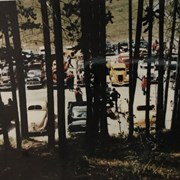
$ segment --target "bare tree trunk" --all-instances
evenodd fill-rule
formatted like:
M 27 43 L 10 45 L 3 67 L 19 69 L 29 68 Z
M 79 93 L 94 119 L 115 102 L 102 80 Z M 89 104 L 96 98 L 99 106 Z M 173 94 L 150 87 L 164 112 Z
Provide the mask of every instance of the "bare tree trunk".
M 179 121 L 178 116 L 180 116 L 179 113 L 178 109 L 179 110 L 178 106 L 179 108 L 180 104 L 180 80 L 179 82 L 180 74 L 180 39 L 179 37 L 178 53 L 178 59 L 177 68 L 178 66 L 176 73 L 175 89 L 174 98 L 174 105 L 172 117 L 171 127 L 171 131 L 175 133 L 178 133 L 179 131 Z
M 146 134 L 149 135 L 150 131 L 149 133 L 150 127 L 149 112 L 150 108 L 149 110 L 150 104 L 150 92 L 151 76 L 151 61 L 152 55 L 151 51 L 152 37 L 153 21 L 153 0 L 149 0 L 149 21 L 148 19 L 149 23 L 148 40 L 148 60 L 147 64 L 148 62 L 147 71 L 147 85 L 146 102 L 146 107 L 149 107 L 147 108 L 146 109 L 146 116 L 145 120 L 146 126 Z
M 133 117 L 134 119 L 133 110 L 133 100 L 134 102 L 133 97 L 134 99 L 133 94 L 133 88 L 132 84 L 133 80 L 133 75 L 132 66 L 133 68 L 132 63 L 133 63 L 132 50 L 132 32 L 133 34 L 132 29 L 132 0 L 129 0 L 129 62 L 130 60 L 129 65 L 129 107 L 128 105 L 129 111 L 129 138 L 131 139 L 133 135 L 134 127 L 134 121 Z
M 159 0 L 159 12 L 160 10 L 159 19 L 159 56 L 158 79 L 158 91 L 157 104 L 157 108 L 156 125 L 156 129 L 157 137 L 161 132 L 165 125 L 163 121 L 163 92 L 164 94 L 163 85 L 164 67 L 164 2 L 165 4 L 164 0 Z
M 133 102 L 134 104 L 134 99 L 136 88 L 137 79 L 138 73 L 138 67 L 139 55 L 140 41 L 141 37 L 142 25 L 143 12 L 144 0 L 139 0 L 138 3 L 138 14 L 137 18 L 136 33 L 135 46 L 135 50 L 133 60 L 133 81 L 132 85 L 133 89 L 132 88 L 133 96 Z
M 57 67 L 57 90 L 58 96 L 57 94 L 58 108 L 57 106 L 58 112 L 58 123 L 59 137 L 60 155 L 63 157 L 64 152 L 65 153 L 66 144 L 66 140 L 65 121 L 65 105 L 64 78 L 64 70 L 63 53 L 62 34 L 61 16 L 60 9 L 60 4 L 59 0 L 52 0 L 53 16 L 54 35 L 54 40 L 56 57 Z
M 171 67 L 170 69 L 171 64 L 172 52 L 174 41 L 175 28 L 176 24 L 176 18 L 177 10 L 178 0 L 174 0 L 174 9 L 173 13 L 172 28 L 171 32 L 173 33 L 171 35 L 170 46 L 168 54 L 168 66 L 167 71 L 166 84 L 165 88 L 164 103 L 164 115 L 163 120 L 165 125 L 165 120 L 166 116 L 167 106 L 168 95 L 169 83 L 170 75 Z
M 98 13 L 99 19 L 98 18 L 99 24 L 99 54 L 102 59 L 102 63 L 99 69 L 98 69 L 100 81 L 100 86 L 102 94 L 100 95 L 102 96 L 101 103 L 100 111 L 101 115 L 100 120 L 100 127 L 102 139 L 103 141 L 109 136 L 107 124 L 107 113 L 106 104 L 107 99 L 106 94 L 106 74 L 107 70 L 106 65 L 106 59 L 105 55 L 106 47 L 106 22 L 105 5 L 105 0 L 99 0 L 99 15 Z M 100 60 L 101 62 L 101 59 Z
M 21 141 L 20 128 L 19 121 L 18 108 L 17 103 L 16 88 L 16 84 L 14 75 L 15 75 L 13 71 L 12 54 L 10 43 L 8 29 L 8 23 L 7 25 L 8 19 L 4 16 L 3 18 L 3 24 L 4 30 L 5 40 L 7 51 L 7 59 L 6 59 L 9 65 L 10 76 L 11 84 L 12 93 L 13 105 L 13 112 L 14 110 L 13 114 L 15 115 L 14 119 L 15 118 L 16 134 L 17 148 L 21 149 Z M 4 11 L 4 15 L 5 15 L 6 15 L 5 13 Z
M 132 74 L 133 72 L 131 79 L 131 89 L 132 89 L 130 93 L 131 95 L 130 99 L 131 103 L 131 115 L 133 116 L 133 110 L 134 100 L 136 88 L 137 80 L 138 72 L 137 74 L 138 68 L 139 52 L 140 43 L 142 27 L 143 10 L 143 8 L 144 0 L 139 0 L 138 3 L 138 11 L 137 20 L 136 31 L 135 48 L 134 56 L 132 60 Z M 129 133 L 129 137 L 130 139 L 133 135 L 134 125 L 133 117 L 132 117 L 131 116 L 130 123 Z
M 84 54 L 85 64 L 85 75 L 86 89 L 88 105 L 87 133 L 87 138 L 93 140 L 89 142 L 91 142 L 94 146 L 98 136 L 99 130 L 99 123 L 100 125 L 100 131 L 104 138 L 108 133 L 107 125 L 106 112 L 106 81 L 105 58 L 105 0 L 99 0 L 97 1 L 80 1 L 81 10 L 82 40 L 82 49 Z M 89 60 L 90 55 L 90 51 L 93 58 L 92 59 L 92 68 Z
M 28 137 L 28 129 L 27 118 L 26 95 L 25 86 L 24 69 L 22 55 L 21 49 L 21 45 L 20 36 L 18 19 L 17 14 L 16 3 L 14 0 L 11 4 L 10 9 L 11 7 L 10 16 L 12 20 L 12 30 L 14 45 L 15 56 L 13 57 L 16 59 L 17 75 L 18 84 L 19 92 L 20 115 L 21 117 L 21 129 L 22 137 L 24 138 Z
M 54 111 L 54 99 L 53 88 L 52 65 L 51 54 L 50 37 L 49 22 L 48 18 L 47 5 L 46 6 L 47 1 L 45 0 L 41 0 L 41 8 L 43 27 L 44 42 L 45 52 L 45 58 L 46 66 L 47 84 L 47 90 L 48 108 L 48 137 L 49 147 L 52 148 L 54 147 L 55 139 L 55 130 Z
M 90 73 L 90 61 L 89 63 L 90 57 L 90 31 L 89 33 L 90 28 L 91 14 L 91 10 L 90 5 L 91 7 L 91 1 L 89 0 L 83 1 L 85 0 L 80 0 L 80 4 L 81 20 L 81 30 L 82 34 L 81 39 L 81 46 L 84 59 L 85 75 L 85 85 L 86 89 L 87 105 L 87 113 L 86 132 L 86 142 L 90 149 L 94 149 L 92 147 L 93 142 L 92 129 L 93 125 L 92 124 L 92 95 Z

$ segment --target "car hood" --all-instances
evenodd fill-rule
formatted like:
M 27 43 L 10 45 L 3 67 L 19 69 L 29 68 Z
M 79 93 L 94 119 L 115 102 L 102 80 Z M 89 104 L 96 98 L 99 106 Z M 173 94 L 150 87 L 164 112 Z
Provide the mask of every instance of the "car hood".
M 82 125 L 80 126 L 86 126 L 86 120 L 77 120 L 79 121 L 74 121 L 69 125 L 74 126 Z
M 115 70 L 114 75 L 123 75 L 124 73 L 124 71 L 116 71 Z
M 28 114 L 28 127 L 29 127 L 33 124 L 31 123 L 40 124 L 42 122 L 45 117 L 46 113 L 46 111 L 42 110 L 29 110 L 27 114 Z

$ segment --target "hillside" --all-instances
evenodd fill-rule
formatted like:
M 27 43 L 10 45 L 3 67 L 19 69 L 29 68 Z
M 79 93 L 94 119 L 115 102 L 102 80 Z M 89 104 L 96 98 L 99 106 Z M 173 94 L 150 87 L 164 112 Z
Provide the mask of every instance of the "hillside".
M 113 3 L 108 3 L 106 4 L 107 8 L 107 10 L 109 10 L 111 11 L 114 18 L 113 19 L 113 24 L 108 24 L 106 30 L 107 36 L 107 40 L 115 42 L 122 40 L 124 40 L 128 38 L 128 15 L 129 17 L 128 8 L 128 1 L 124 1 L 116 0 L 114 1 L 111 2 Z M 131 3 L 133 3 L 132 8 L 133 6 L 133 30 L 135 30 L 137 13 L 137 0 L 135 0 Z
M 106 31 L 107 35 L 107 40 L 110 41 L 116 42 L 123 39 L 127 39 L 128 37 L 128 1 L 114 0 L 110 4 L 107 0 L 106 7 L 108 8 L 106 9 L 111 11 L 113 16 L 114 16 L 113 20 L 114 24 L 108 24 L 107 27 Z M 21 31 L 21 38 L 22 48 L 25 49 L 33 49 L 33 51 L 38 51 L 38 47 L 43 45 L 42 23 L 41 16 L 40 6 L 37 0 L 28 0 L 21 2 L 23 3 L 25 7 L 34 7 L 35 11 L 37 15 L 36 23 L 41 23 L 41 28 L 39 29 L 35 29 L 31 30 Z M 137 13 L 137 0 L 133 0 L 133 13 L 134 21 Z M 27 20 L 19 16 L 19 22 L 24 22 Z M 51 34 L 51 40 L 53 43 L 53 34 Z M 69 43 L 64 40 L 65 45 Z M 135 25 L 135 23 L 133 20 L 133 24 Z M 4 45 L 3 42 L 4 42 L 3 40 L 2 45 Z
M 109 3 L 109 1 L 106 1 L 106 10 L 112 12 L 113 17 L 113 23 L 109 23 L 106 28 L 107 40 L 108 41 L 114 42 L 118 42 L 121 40 L 127 40 L 128 38 L 128 1 L 116 0 L 112 0 L 112 3 Z M 41 16 L 40 5 L 38 1 L 36 0 L 25 0 L 27 1 L 22 1 L 25 7 L 34 7 L 35 11 L 37 15 L 36 23 L 41 23 L 41 28 L 39 29 L 35 29 L 31 30 L 21 31 L 21 36 L 22 48 L 25 49 L 31 49 L 34 51 L 38 51 L 38 48 L 43 45 L 42 23 Z M 134 38 L 136 26 L 137 8 L 137 4 L 138 0 L 134 0 L 132 1 L 133 13 L 133 38 Z M 157 31 L 158 29 L 157 24 L 157 22 L 155 26 L 154 24 L 153 38 L 157 38 Z M 19 16 L 19 22 L 23 22 L 27 20 Z M 50 29 L 51 33 L 51 42 L 53 42 L 53 31 L 54 30 Z M 142 36 L 146 38 L 147 37 L 147 33 L 142 33 Z M 71 43 L 64 40 L 64 44 L 68 45 Z M 145 1 L 144 7 L 148 6 L 147 5 L 147 1 Z M 51 16 L 50 23 L 52 27 L 52 18 Z M 2 41 L 1 45 L 5 45 L 2 43 L 5 41 Z M 63 22 L 62 20 L 62 24 L 63 26 Z M 67 1 L 69 0 L 64 0 Z

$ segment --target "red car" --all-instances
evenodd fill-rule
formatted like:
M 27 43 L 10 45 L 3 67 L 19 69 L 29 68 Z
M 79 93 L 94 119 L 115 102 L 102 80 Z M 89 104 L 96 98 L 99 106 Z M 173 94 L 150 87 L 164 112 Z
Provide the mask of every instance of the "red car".
M 129 71 L 129 52 L 122 52 L 124 53 L 120 53 L 118 57 L 118 62 L 120 63 L 124 63 L 126 66 L 126 70 Z

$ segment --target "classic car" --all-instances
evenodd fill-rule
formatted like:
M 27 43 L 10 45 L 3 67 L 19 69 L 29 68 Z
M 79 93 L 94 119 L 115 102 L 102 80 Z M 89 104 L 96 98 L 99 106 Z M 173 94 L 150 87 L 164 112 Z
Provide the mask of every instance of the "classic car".
M 129 70 L 129 61 L 130 63 L 129 58 L 129 52 L 123 52 L 119 54 L 118 59 L 117 58 L 118 63 L 124 63 L 126 66 L 127 73 Z
M 43 83 L 39 77 L 30 77 L 26 79 L 26 85 L 28 89 L 38 88 L 42 88 L 43 87 Z
M 28 113 L 27 111 L 28 119 L 28 132 L 39 132 L 46 131 L 48 118 L 47 115 L 48 115 L 47 112 L 47 102 L 45 101 L 33 101 L 29 103 L 28 108 Z
M 129 84 L 129 80 L 126 69 L 126 65 L 123 63 L 113 63 L 115 64 L 111 64 L 110 75 L 109 73 L 110 80 L 112 85 L 127 85 Z
M 70 133 L 75 132 L 85 132 L 86 126 L 87 110 L 87 102 L 80 102 L 82 103 L 76 102 L 69 102 L 68 105 L 68 130 Z

